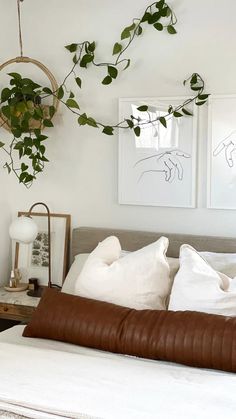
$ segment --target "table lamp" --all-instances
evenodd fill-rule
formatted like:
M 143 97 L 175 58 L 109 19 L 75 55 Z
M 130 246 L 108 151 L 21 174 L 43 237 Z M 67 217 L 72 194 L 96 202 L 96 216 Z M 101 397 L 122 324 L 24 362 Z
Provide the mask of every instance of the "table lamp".
M 9 232 L 11 239 L 16 241 L 20 243 L 28 244 L 33 243 L 37 236 L 38 232 L 38 226 L 32 218 L 32 210 L 38 205 L 43 205 L 47 212 L 48 226 L 48 257 L 49 261 L 48 266 L 48 287 L 52 288 L 51 271 L 51 239 L 50 216 L 50 211 L 48 207 L 45 203 L 41 202 L 37 202 L 31 206 L 27 214 L 28 215 L 21 216 L 14 220 L 10 226 Z M 30 295 L 34 295 L 32 292 Z

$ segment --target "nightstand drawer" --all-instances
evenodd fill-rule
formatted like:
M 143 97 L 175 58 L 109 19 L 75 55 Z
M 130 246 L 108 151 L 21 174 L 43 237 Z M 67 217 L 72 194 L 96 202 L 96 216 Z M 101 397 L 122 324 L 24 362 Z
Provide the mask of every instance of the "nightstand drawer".
M 35 307 L 16 305 L 14 304 L 0 303 L 0 318 L 5 319 L 24 321 L 30 320 L 30 319 L 32 315 L 35 310 Z

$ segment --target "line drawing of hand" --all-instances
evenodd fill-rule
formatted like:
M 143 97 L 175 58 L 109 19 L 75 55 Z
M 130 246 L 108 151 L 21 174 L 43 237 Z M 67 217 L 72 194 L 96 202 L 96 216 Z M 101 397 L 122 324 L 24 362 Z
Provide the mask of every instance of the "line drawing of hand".
M 146 174 L 149 173 L 164 173 L 165 177 L 164 180 L 169 183 L 171 183 L 177 179 L 181 182 L 183 180 L 184 172 L 183 166 L 181 162 L 181 158 L 187 159 L 191 157 L 191 155 L 181 150 L 175 149 L 176 150 L 167 151 L 150 156 L 139 160 L 135 163 L 133 167 L 138 167 L 141 163 L 145 164 L 148 160 L 152 166 L 148 169 L 142 171 L 138 179 L 138 184 Z
M 226 162 L 231 169 L 234 165 L 236 158 L 236 156 L 233 156 L 233 154 L 236 150 L 236 130 L 233 130 L 229 135 L 219 142 L 219 143 L 215 149 L 214 148 L 213 155 L 214 157 L 218 156 L 220 153 L 224 152 L 225 154 L 225 158 Z

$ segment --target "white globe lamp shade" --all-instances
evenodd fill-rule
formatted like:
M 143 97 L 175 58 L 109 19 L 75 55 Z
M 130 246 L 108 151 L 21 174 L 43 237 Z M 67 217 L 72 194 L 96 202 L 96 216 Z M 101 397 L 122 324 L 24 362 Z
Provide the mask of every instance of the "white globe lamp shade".
M 19 217 L 10 225 L 9 232 L 11 239 L 16 241 L 22 243 L 28 244 L 33 242 L 36 238 L 38 233 L 38 229 L 37 225 L 32 218 L 24 216 L 20 216 L 22 217 Z

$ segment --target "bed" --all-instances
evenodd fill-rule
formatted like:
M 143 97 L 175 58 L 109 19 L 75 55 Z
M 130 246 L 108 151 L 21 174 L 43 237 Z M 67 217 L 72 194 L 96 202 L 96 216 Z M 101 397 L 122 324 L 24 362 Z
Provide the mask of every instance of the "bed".
M 235 419 L 236 403 L 235 395 L 236 389 L 236 375 L 218 371 L 194 368 L 163 362 L 118 355 L 64 343 L 40 339 L 22 338 L 23 326 L 19 325 L 0 333 L 0 418 L 24 418 L 49 419 L 53 418 L 116 419 L 178 419 L 200 419 L 219 418 Z M 236 253 L 236 240 L 229 238 L 210 237 L 118 230 L 85 227 L 73 230 L 72 247 L 72 257 L 79 253 L 90 253 L 100 240 L 110 235 L 116 235 L 120 240 L 123 249 L 133 251 L 154 241 L 164 234 L 170 241 L 168 256 L 177 257 L 181 243 L 188 243 L 200 251 L 209 251 L 231 253 Z

